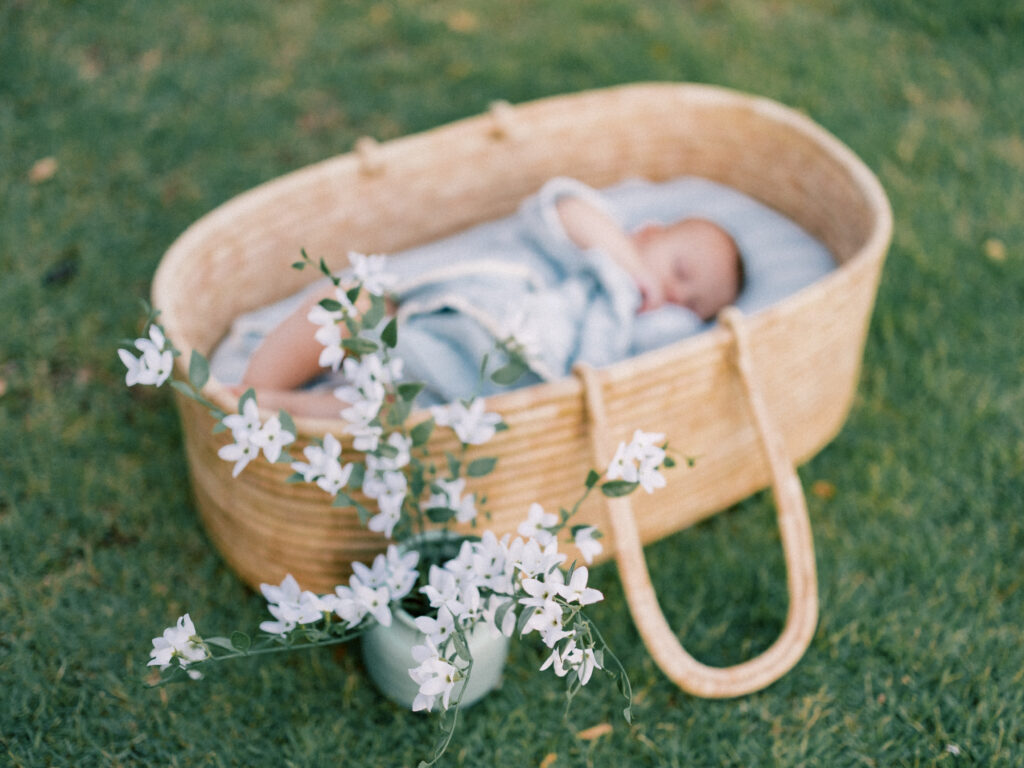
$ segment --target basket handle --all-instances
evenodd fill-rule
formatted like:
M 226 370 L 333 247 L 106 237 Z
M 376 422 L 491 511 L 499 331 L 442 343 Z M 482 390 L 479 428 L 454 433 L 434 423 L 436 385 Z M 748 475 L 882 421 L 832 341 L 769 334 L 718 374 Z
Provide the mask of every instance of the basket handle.
M 760 655 L 735 666 L 717 668 L 700 663 L 685 650 L 663 614 L 647 568 L 637 524 L 628 497 L 606 499 L 619 573 L 634 622 L 651 656 L 666 675 L 687 693 L 707 698 L 727 698 L 748 694 L 770 685 L 795 666 L 812 640 L 817 621 L 817 584 L 813 542 L 803 490 L 793 464 L 787 456 L 783 440 L 771 422 L 753 372 L 746 329 L 741 311 L 729 307 L 718 318 L 733 335 L 737 366 L 749 409 L 768 461 L 786 567 L 789 604 L 785 625 L 778 639 Z M 603 396 L 596 372 L 585 365 L 576 369 L 582 380 L 591 423 L 591 439 L 598 466 L 605 466 L 610 457 L 604 442 L 607 425 Z

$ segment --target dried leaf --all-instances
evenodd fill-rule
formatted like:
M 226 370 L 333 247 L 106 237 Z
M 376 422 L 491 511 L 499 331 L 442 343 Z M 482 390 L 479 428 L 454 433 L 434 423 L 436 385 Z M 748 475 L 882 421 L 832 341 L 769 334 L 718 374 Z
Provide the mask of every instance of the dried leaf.
M 447 25 L 450 30 L 455 32 L 466 33 L 475 31 L 479 26 L 479 18 L 472 12 L 465 10 L 460 10 L 451 14 L 447 20 Z
M 576 734 L 578 739 L 585 740 L 594 740 L 613 731 L 613 727 L 609 722 L 604 722 L 581 731 Z
M 31 168 L 28 175 L 29 181 L 34 184 L 42 183 L 54 177 L 58 169 L 58 162 L 55 157 L 49 156 L 36 161 Z
M 994 262 L 1002 262 L 1006 260 L 1007 253 L 1005 243 L 997 238 L 988 238 L 984 244 L 984 251 L 988 259 Z
M 835 485 L 829 481 L 825 480 L 820 480 L 813 483 L 811 490 L 812 494 L 818 498 L 828 501 L 835 497 L 837 490 Z
M 539 765 L 539 768 L 549 768 L 556 762 L 558 757 L 557 753 L 548 753 L 542 760 Z

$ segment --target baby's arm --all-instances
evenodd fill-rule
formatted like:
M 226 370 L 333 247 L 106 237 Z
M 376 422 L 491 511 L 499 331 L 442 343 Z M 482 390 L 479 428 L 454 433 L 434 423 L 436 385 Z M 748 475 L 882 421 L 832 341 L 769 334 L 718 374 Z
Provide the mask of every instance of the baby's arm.
M 243 388 L 252 387 L 257 390 L 276 391 L 294 390 L 320 373 L 319 357 L 323 346 L 315 339 L 315 326 L 306 318 L 311 308 L 323 299 L 334 297 L 333 286 L 328 283 L 323 289 L 315 292 L 296 310 L 267 335 L 251 356 L 241 383 Z M 264 405 L 263 398 L 258 398 L 260 404 Z M 280 407 L 267 403 L 267 407 Z
M 582 249 L 599 249 L 611 258 L 633 277 L 644 298 L 644 308 L 660 305 L 664 300 L 658 280 L 646 264 L 641 260 L 639 252 L 631 237 L 605 212 L 580 197 L 564 196 L 557 201 L 556 208 L 566 233 L 571 240 Z

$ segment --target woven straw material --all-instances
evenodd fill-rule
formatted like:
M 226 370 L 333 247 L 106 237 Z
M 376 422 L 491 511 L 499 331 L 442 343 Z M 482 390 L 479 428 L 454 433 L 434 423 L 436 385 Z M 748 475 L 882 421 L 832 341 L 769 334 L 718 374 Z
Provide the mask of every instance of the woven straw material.
M 169 337 L 183 353 L 177 364 L 181 378 L 192 348 L 209 355 L 237 315 L 293 293 L 318 275 L 289 269 L 302 247 L 334 269 L 344 268 L 349 250 L 385 254 L 421 244 L 513 212 L 520 201 L 553 176 L 567 175 L 599 188 L 636 175 L 659 181 L 690 173 L 730 185 L 788 216 L 829 247 L 841 266 L 822 280 L 743 322 L 761 395 L 787 456 L 800 463 L 818 452 L 839 431 L 851 405 L 872 305 L 891 232 L 890 207 L 876 178 L 851 151 L 813 121 L 774 102 L 719 88 L 684 84 L 639 84 L 495 107 L 490 113 L 382 144 L 362 140 L 355 151 L 285 175 L 230 200 L 192 225 L 168 250 L 155 276 L 152 297 Z M 641 545 L 682 529 L 771 484 L 773 475 L 747 404 L 749 396 L 733 365 L 733 335 L 722 326 L 593 373 L 602 397 L 602 445 L 629 439 L 634 429 L 662 432 L 685 454 L 699 457 L 695 467 L 670 470 L 666 490 L 630 499 Z M 211 433 L 213 421 L 201 406 L 177 394 L 192 482 L 204 526 L 231 566 L 252 586 L 293 574 L 304 588 L 325 591 L 347 578 L 352 560 L 368 561 L 386 542 L 365 530 L 352 510 L 333 508 L 327 495 L 313 486 L 285 484 L 290 468 L 254 461 L 236 480 L 216 452 L 228 437 Z M 584 383 L 572 377 L 491 398 L 487 409 L 500 412 L 511 428 L 475 454 L 500 456 L 496 471 L 472 486 L 478 495 L 486 494 L 492 517 L 486 525 L 499 533 L 515 530 L 533 500 L 552 511 L 575 501 L 596 458 Z M 328 432 L 343 436 L 342 421 L 297 419 L 301 445 Z M 596 497 L 583 506 L 581 519 L 611 534 L 605 505 Z M 204 393 L 226 411 L 234 410 L 236 400 L 214 379 Z M 616 555 L 616 537 L 607 536 L 605 557 Z M 437 444 L 438 455 L 456 445 Z

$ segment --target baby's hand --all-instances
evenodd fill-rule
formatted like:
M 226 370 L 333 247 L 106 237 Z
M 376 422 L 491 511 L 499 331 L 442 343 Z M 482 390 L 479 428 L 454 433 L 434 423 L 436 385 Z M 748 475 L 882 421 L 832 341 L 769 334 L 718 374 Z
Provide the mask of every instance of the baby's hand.
M 634 272 L 633 276 L 641 295 L 641 303 L 640 312 L 646 312 L 661 307 L 666 301 L 662 286 L 651 270 L 644 269 Z

